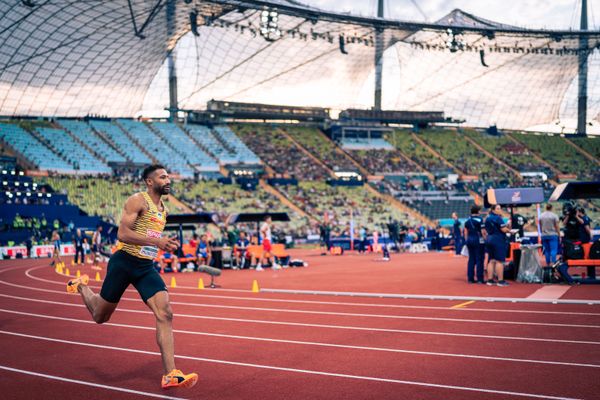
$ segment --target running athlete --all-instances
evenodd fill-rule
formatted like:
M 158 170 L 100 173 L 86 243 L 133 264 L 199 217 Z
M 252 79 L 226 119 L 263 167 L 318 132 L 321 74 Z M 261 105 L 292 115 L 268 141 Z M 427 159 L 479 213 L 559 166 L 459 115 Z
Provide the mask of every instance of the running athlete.
M 184 374 L 176 368 L 174 358 L 174 343 L 172 329 L 172 320 L 173 316 L 165 283 L 153 266 L 153 261 L 160 249 L 166 252 L 174 252 L 179 246 L 178 240 L 162 236 L 168 212 L 160 197 L 170 193 L 170 178 L 164 167 L 160 165 L 151 165 L 144 170 L 143 178 L 148 190 L 133 195 L 126 200 L 118 232 L 118 249 L 109 260 L 106 277 L 99 294 L 95 294 L 88 286 L 89 276 L 85 275 L 69 281 L 66 288 L 69 293 L 79 292 L 94 321 L 100 324 L 108 321 L 116 308 L 121 297 L 130 284 L 136 288 L 142 299 L 154 313 L 156 320 L 156 332 L 157 342 L 161 352 L 164 371 L 161 386 L 165 389 L 177 387 L 191 387 L 196 384 L 198 377 L 196 373 Z

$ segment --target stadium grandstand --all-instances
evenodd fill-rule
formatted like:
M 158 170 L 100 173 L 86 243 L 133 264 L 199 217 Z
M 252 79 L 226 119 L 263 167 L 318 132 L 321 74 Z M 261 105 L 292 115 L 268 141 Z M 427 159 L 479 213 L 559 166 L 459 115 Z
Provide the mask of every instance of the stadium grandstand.
M 600 229 L 600 31 L 593 20 L 594 5 L 576 0 L 570 28 L 528 28 L 480 17 L 463 9 L 444 9 L 442 18 L 428 18 L 420 0 L 402 0 L 421 14 L 420 21 L 391 18 L 386 0 L 371 0 L 374 16 L 341 11 L 342 4 L 320 0 L 134 0 L 94 1 L 13 0 L 0 1 L 0 297 L 8 302 L 0 310 L 0 337 L 7 340 L 6 353 L 0 357 L 0 398 L 164 396 L 157 386 L 137 375 L 142 365 L 157 369 L 157 350 L 148 338 L 148 314 L 153 313 L 164 363 L 163 389 L 193 379 L 170 366 L 173 358 L 186 369 L 201 370 L 202 390 L 171 392 L 178 396 L 213 399 L 420 398 L 469 399 L 527 397 L 551 399 L 593 398 L 599 358 L 589 346 L 600 344 L 596 330 L 600 303 L 597 287 L 595 249 Z M 124 289 L 132 282 L 150 309 L 141 307 L 128 291 L 110 300 L 102 285 L 114 278 L 118 256 L 144 259 L 159 293 L 168 288 L 171 297 L 157 304 L 130 270 Z M 95 322 L 109 322 L 97 309 L 124 300 L 101 336 L 91 323 L 79 297 L 61 297 L 79 291 Z M 514 374 L 516 363 L 536 364 L 541 376 L 566 376 L 569 386 Z M 168 354 L 172 341 L 170 300 L 177 320 L 177 355 Z M 559 253 L 548 251 L 548 238 L 558 224 Z M 558 215 L 556 225 L 542 222 L 544 207 Z M 502 380 L 473 377 L 489 370 L 502 372 Z M 488 345 L 488 341 L 523 343 L 512 349 Z M 470 218 L 475 205 L 483 209 L 480 223 Z M 89 350 L 99 367 L 76 355 Z M 55 354 L 64 354 L 70 368 L 60 368 Z M 25 380 L 18 394 L 11 378 Z M 487 277 L 472 277 L 483 264 Z M 498 336 L 498 325 L 509 330 Z M 570 256 L 578 245 L 582 254 Z

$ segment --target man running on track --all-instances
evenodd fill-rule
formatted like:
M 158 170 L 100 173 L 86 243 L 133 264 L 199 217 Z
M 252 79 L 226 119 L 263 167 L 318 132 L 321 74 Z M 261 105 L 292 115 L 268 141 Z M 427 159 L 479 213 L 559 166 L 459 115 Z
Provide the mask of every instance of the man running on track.
M 156 337 L 161 352 L 164 369 L 164 373 L 161 384 L 164 389 L 176 387 L 192 387 L 198 380 L 198 374 L 184 374 L 176 368 L 174 358 L 174 342 L 172 330 L 172 312 L 165 283 L 152 265 L 159 249 L 173 253 L 180 245 L 174 238 L 162 237 L 168 211 L 161 200 L 161 196 L 170 193 L 170 178 L 164 167 L 160 165 L 153 165 L 146 168 L 142 174 L 148 191 L 134 194 L 126 200 L 118 232 L 118 249 L 109 260 L 106 277 L 99 294 L 95 294 L 88 286 L 89 276 L 83 275 L 79 278 L 70 280 L 67 285 L 67 290 L 70 294 L 79 292 L 94 321 L 100 324 L 108 321 L 116 308 L 121 297 L 131 283 L 136 288 L 142 299 L 153 312 L 156 318 Z

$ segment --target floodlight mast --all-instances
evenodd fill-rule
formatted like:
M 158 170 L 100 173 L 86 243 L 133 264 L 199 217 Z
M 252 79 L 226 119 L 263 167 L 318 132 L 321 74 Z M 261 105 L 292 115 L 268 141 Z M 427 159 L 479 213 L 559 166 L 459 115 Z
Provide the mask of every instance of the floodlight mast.
M 177 46 L 173 45 L 172 49 L 168 49 L 167 56 L 168 75 L 169 83 L 169 121 L 174 122 L 177 117 L 178 103 L 177 86 L 176 63 L 176 59 L 175 54 Z M 173 0 L 168 0 L 166 8 L 166 17 L 168 38 L 174 36 L 176 28 L 176 2 Z
M 588 64 L 588 55 L 590 52 L 588 49 L 588 36 L 580 35 L 579 39 L 578 66 L 578 108 L 577 135 L 586 136 L 587 114 L 587 86 Z M 587 8 L 587 0 L 582 0 L 580 24 L 580 31 L 588 31 Z
M 383 28 L 377 27 L 375 29 L 375 81 L 374 104 L 374 110 L 381 110 L 382 94 L 382 74 L 383 64 L 384 42 L 383 34 L 384 32 Z M 377 18 L 384 18 L 384 5 L 383 0 L 378 0 Z

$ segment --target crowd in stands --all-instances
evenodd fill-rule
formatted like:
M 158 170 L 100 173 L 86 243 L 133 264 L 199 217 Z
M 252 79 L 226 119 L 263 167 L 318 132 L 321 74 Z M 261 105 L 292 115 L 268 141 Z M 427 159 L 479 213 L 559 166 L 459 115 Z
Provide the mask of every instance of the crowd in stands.
M 173 193 L 196 212 L 216 212 L 220 221 L 225 222 L 231 214 L 236 214 L 246 212 L 250 213 L 267 212 L 287 212 L 291 219 L 289 223 L 282 224 L 281 228 L 294 237 L 300 237 L 306 234 L 306 228 L 308 221 L 285 206 L 275 197 L 259 187 L 252 191 L 245 190 L 236 185 L 231 184 L 227 185 L 211 180 L 198 182 L 182 182 L 180 188 L 175 186 Z
M 316 127 L 312 127 L 292 126 L 288 125 L 281 128 L 305 148 L 318 158 L 333 171 L 353 171 L 357 170 L 357 166 L 343 154 L 342 150 L 340 149 Z
M 495 176 L 510 177 L 511 172 L 493 159 L 489 157 L 469 142 L 460 137 L 461 134 L 454 130 L 444 129 L 437 129 L 433 130 L 423 130 L 418 133 L 419 137 L 444 158 L 460 171 L 468 175 L 478 176 L 480 180 L 485 181 Z
M 378 229 L 391 217 L 414 224 L 409 215 L 401 212 L 388 204 L 385 200 L 372 194 L 364 187 L 333 187 L 321 182 L 303 182 L 296 186 L 291 185 L 283 186 L 278 186 L 278 190 L 295 204 L 320 221 L 328 220 L 332 227 L 332 232 L 337 235 L 349 235 L 350 222 L 353 218 L 356 226 L 364 226 L 372 230 Z
M 389 136 L 386 139 L 402 152 L 406 156 L 408 157 L 423 169 L 423 171 L 428 171 L 434 174 L 443 173 L 452 173 L 452 169 L 447 166 L 444 162 L 434 155 L 412 137 L 411 132 L 407 130 L 396 130 Z
M 234 132 L 238 134 L 249 148 L 256 154 L 270 167 L 277 173 L 285 177 L 294 178 L 301 180 L 322 181 L 329 176 L 328 172 L 302 151 L 279 131 L 278 128 L 270 125 L 248 124 L 236 124 L 231 126 Z
M 512 133 L 511 137 L 522 143 L 563 174 L 573 174 L 580 180 L 593 180 L 598 173 L 598 165 L 594 165 L 590 160 L 584 157 L 574 148 L 569 144 L 568 140 L 560 136 L 525 134 L 516 134 Z
M 417 173 L 422 171 L 404 157 L 400 151 L 395 150 L 370 149 L 372 150 L 355 150 L 349 151 L 350 155 L 356 160 L 372 174 L 384 174 L 388 173 L 393 174 Z

